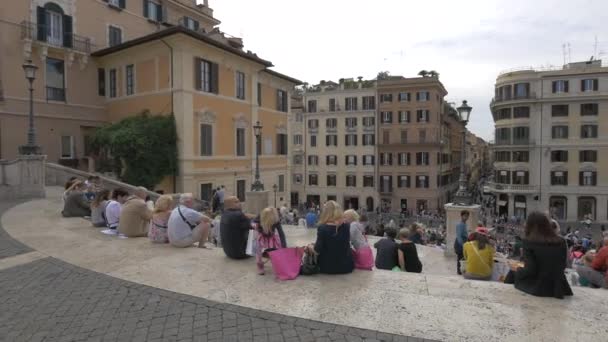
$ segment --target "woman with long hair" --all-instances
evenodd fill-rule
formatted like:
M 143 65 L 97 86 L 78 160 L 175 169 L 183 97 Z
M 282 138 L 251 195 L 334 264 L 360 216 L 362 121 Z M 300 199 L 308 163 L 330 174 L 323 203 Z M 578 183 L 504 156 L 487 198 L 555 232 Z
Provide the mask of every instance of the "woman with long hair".
M 174 207 L 173 203 L 174 201 L 172 195 L 162 195 L 155 201 L 152 217 L 149 223 L 148 236 L 153 243 L 169 243 L 168 235 L 167 231 L 169 218 Z
M 106 189 L 100 191 L 95 195 L 94 199 L 91 203 L 90 208 L 91 206 L 91 222 L 94 227 L 106 227 L 106 221 L 104 217 L 105 215 L 105 210 L 109 200 L 110 195 L 110 191 Z
M 256 262 L 258 270 L 258 274 L 263 275 L 265 274 L 264 267 L 265 263 L 269 260 L 268 252 L 278 249 L 282 247 L 281 241 L 277 227 L 277 224 L 280 225 L 278 211 L 272 207 L 264 208 L 260 215 L 260 223 L 257 228 L 256 247 Z
M 572 296 L 573 294 L 564 273 L 567 261 L 567 246 L 565 240 L 558 236 L 547 215 L 540 212 L 533 212 L 528 215 L 523 242 L 523 268 L 516 263 L 511 263 L 512 274 L 508 275 L 506 282 L 513 282 L 515 288 L 532 295 L 543 297 L 553 297 L 562 299 L 566 296 Z

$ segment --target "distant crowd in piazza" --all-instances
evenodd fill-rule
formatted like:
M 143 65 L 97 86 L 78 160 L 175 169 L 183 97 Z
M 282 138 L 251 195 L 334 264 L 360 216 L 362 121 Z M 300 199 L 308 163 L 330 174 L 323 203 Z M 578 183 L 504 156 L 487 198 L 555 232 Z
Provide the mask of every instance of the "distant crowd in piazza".
M 195 202 L 192 194 L 182 193 L 176 206 L 172 195 L 162 195 L 154 202 L 148 200 L 146 189 L 141 187 L 132 193 L 119 188 L 113 190 L 101 189 L 99 177 L 91 177 L 85 181 L 73 178 L 65 184 L 63 217 L 89 217 L 93 226 L 103 228 L 103 233 L 121 238 L 148 237 L 152 243 L 168 244 L 178 248 L 197 247 L 203 249 L 221 247 L 228 258 L 245 260 L 254 257 L 258 274 L 264 275 L 269 260 L 278 278 L 290 279 L 300 274 L 348 274 L 356 269 L 369 270 L 375 269 L 420 273 L 424 269 L 417 252 L 416 243 L 422 243 L 423 228 L 414 222 L 410 229 L 404 227 L 398 231 L 391 225 L 384 228 L 383 237 L 372 246 L 377 250 L 374 258 L 368 238 L 367 218 L 351 209 L 344 211 L 336 201 L 327 201 L 320 207 L 320 215 L 316 223 L 317 237 L 315 242 L 301 247 L 289 247 L 280 219 L 295 212 L 282 208 L 267 207 L 259 213 L 244 213 L 238 197 L 226 195 L 224 187 L 216 188 L 214 209 L 203 213 L 194 209 Z M 562 298 L 573 294 L 566 277 L 566 269 L 572 261 L 572 253 L 578 252 L 575 267 L 581 284 L 608 289 L 608 234 L 603 234 L 603 240 L 597 243 L 597 249 L 573 250 L 560 234 L 558 224 L 543 213 L 533 212 L 528 215 L 520 246 L 520 260 L 508 260 L 508 272 L 501 279 L 518 289 L 535 296 Z M 496 251 L 488 230 L 480 224 L 472 233 L 466 228 L 470 213 L 464 210 L 456 227 L 455 251 L 458 256 L 457 271 L 467 279 L 478 280 L 491 280 L 494 272 Z M 279 276 L 295 271 L 295 275 L 287 278 Z M 295 265 L 292 255 L 298 256 Z M 296 253 L 284 253 L 292 250 Z

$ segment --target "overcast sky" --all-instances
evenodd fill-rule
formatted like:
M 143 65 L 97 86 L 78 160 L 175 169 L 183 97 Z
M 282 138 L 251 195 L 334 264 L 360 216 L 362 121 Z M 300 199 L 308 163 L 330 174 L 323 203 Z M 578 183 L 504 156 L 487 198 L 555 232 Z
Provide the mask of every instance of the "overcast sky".
M 303 0 L 209 0 L 215 17 L 222 21 L 220 29 L 226 33 L 244 38 L 245 48 L 274 63 L 276 70 L 312 84 L 319 81 L 361 76 L 367 79 L 374 78 L 379 71 L 385 70 L 394 75 L 413 77 L 422 69 L 436 70 L 449 93 L 445 99 L 459 103 L 465 98 L 473 108 L 469 128 L 484 139 L 493 139 L 493 122 L 489 108 L 496 76 L 501 70 L 524 66 L 563 65 L 562 44 L 570 42 L 572 61 L 587 59 L 593 55 L 596 35 L 599 42 L 597 50 L 607 53 L 599 57 L 608 59 L 608 0 L 426 0 L 422 1 L 404 0 Z

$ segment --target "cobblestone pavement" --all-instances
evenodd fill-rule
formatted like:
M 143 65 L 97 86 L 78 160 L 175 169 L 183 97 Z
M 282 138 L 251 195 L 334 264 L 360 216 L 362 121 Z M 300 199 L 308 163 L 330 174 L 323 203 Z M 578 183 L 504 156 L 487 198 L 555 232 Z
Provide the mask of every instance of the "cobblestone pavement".
M 216 341 L 401 341 L 420 342 L 424 339 L 388 334 L 281 315 L 234 305 L 215 302 L 134 283 L 84 269 L 53 258 L 46 258 L 0 271 L 0 341 Z M 0 227 L 0 258 L 27 252 L 32 250 L 12 238 Z M 0 215 L 14 204 L 0 204 Z

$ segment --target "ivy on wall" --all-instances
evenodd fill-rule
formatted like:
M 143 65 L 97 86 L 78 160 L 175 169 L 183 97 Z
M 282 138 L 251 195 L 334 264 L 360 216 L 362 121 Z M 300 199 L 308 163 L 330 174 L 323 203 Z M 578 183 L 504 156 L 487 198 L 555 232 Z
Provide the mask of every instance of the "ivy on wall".
M 93 153 L 97 155 L 99 161 L 99 165 L 106 169 L 101 171 L 114 171 L 123 182 L 137 186 L 144 186 L 152 190 L 165 176 L 174 175 L 177 171 L 177 136 L 174 115 L 162 116 L 150 115 L 149 111 L 144 111 L 139 115 L 126 118 L 116 123 L 105 126 L 95 131 L 92 137 L 90 146 Z

